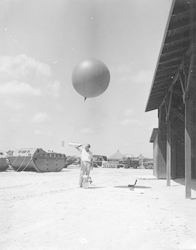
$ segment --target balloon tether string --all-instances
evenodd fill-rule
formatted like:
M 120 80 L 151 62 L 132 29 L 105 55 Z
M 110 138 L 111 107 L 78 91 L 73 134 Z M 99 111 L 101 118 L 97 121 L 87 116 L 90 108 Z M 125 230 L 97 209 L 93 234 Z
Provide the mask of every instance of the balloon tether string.
M 79 122 L 80 116 L 76 124 L 75 128 L 71 137 L 70 143 L 71 142 L 76 132 L 77 126 Z M 87 98 L 85 96 L 82 108 L 80 113 L 82 114 L 83 109 L 85 102 Z

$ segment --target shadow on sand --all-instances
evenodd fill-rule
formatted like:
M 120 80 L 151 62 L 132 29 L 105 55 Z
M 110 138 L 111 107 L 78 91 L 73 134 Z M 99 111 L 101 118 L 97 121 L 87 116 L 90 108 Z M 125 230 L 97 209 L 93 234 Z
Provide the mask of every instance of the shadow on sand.
M 152 187 L 144 186 L 137 186 L 131 187 L 127 185 L 122 185 L 124 186 L 113 186 L 116 188 L 131 188 L 138 189 L 136 188 L 141 189 L 149 189 Z
M 185 185 L 185 179 L 183 178 L 179 178 L 177 179 L 173 179 L 173 181 L 181 185 Z M 191 187 L 195 192 L 196 190 L 196 179 L 192 179 L 191 182 Z
M 67 169 L 66 167 L 66 169 L 64 168 L 60 171 L 63 172 L 71 172 L 71 169 Z
M 87 188 L 90 189 L 97 189 L 104 188 L 106 187 L 101 187 L 91 186 Z

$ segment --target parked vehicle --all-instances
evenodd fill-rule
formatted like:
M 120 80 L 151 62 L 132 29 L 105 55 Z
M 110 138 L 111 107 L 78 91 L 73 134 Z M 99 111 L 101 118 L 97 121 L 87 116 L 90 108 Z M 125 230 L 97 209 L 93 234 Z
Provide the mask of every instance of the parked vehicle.
M 81 158 L 80 157 L 76 157 L 75 161 L 71 164 L 74 165 L 80 165 L 81 163 Z
M 131 160 L 131 167 L 135 169 L 137 169 L 141 164 L 141 162 L 139 158 L 137 157 L 132 157 L 130 158 Z
M 65 164 L 66 160 L 66 155 L 64 154 L 52 152 L 51 153 L 47 152 L 41 148 L 23 148 L 19 149 L 15 149 L 11 155 L 7 155 L 7 159 L 9 160 L 9 163 L 14 170 L 18 172 L 19 171 L 27 171 L 46 172 L 58 172 L 62 170 Z
M 128 157 L 127 159 L 126 157 L 126 161 L 125 159 L 126 163 L 125 168 L 135 168 L 135 169 L 139 167 L 141 164 L 141 160 L 137 157 Z
M 124 160 L 119 160 L 118 165 L 117 163 L 117 168 L 122 168 L 120 167 L 125 168 L 132 168 L 137 169 L 141 164 L 141 162 L 139 158 L 137 157 L 130 157 L 126 158 L 122 159 Z
M 107 157 L 102 155 L 93 155 L 93 167 L 104 167 L 105 164 L 107 164 Z
M 127 164 L 126 160 L 119 160 L 116 166 L 118 168 L 128 168 L 127 165 Z
M 7 159 L 3 152 L 0 151 L 0 172 L 3 171 L 4 171 L 8 168 L 8 164 Z
M 147 158 L 143 160 L 143 165 L 145 169 L 153 169 L 153 159 L 151 159 Z
M 65 163 L 64 168 L 67 168 L 67 166 L 72 164 L 76 161 L 76 157 L 74 156 L 67 156 L 66 162 Z

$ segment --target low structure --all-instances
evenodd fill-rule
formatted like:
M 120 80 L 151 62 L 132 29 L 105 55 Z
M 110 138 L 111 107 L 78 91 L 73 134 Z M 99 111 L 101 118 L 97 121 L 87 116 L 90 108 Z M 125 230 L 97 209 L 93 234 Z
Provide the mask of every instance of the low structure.
M 161 146 L 161 142 L 157 139 L 161 139 L 158 136 L 158 128 L 154 128 L 151 135 L 150 140 L 151 143 L 153 143 L 153 175 L 158 179 L 165 179 L 166 177 L 166 163 L 163 157 L 162 150 L 164 150 L 164 147 Z

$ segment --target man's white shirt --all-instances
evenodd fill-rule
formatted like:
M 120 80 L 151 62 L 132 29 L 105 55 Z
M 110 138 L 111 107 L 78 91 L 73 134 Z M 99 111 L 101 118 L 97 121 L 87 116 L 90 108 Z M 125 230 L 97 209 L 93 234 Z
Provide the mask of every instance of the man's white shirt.
M 81 161 L 84 161 L 91 162 L 91 161 L 93 157 L 93 155 L 91 151 L 89 150 L 87 153 L 86 149 L 79 149 L 81 153 Z

